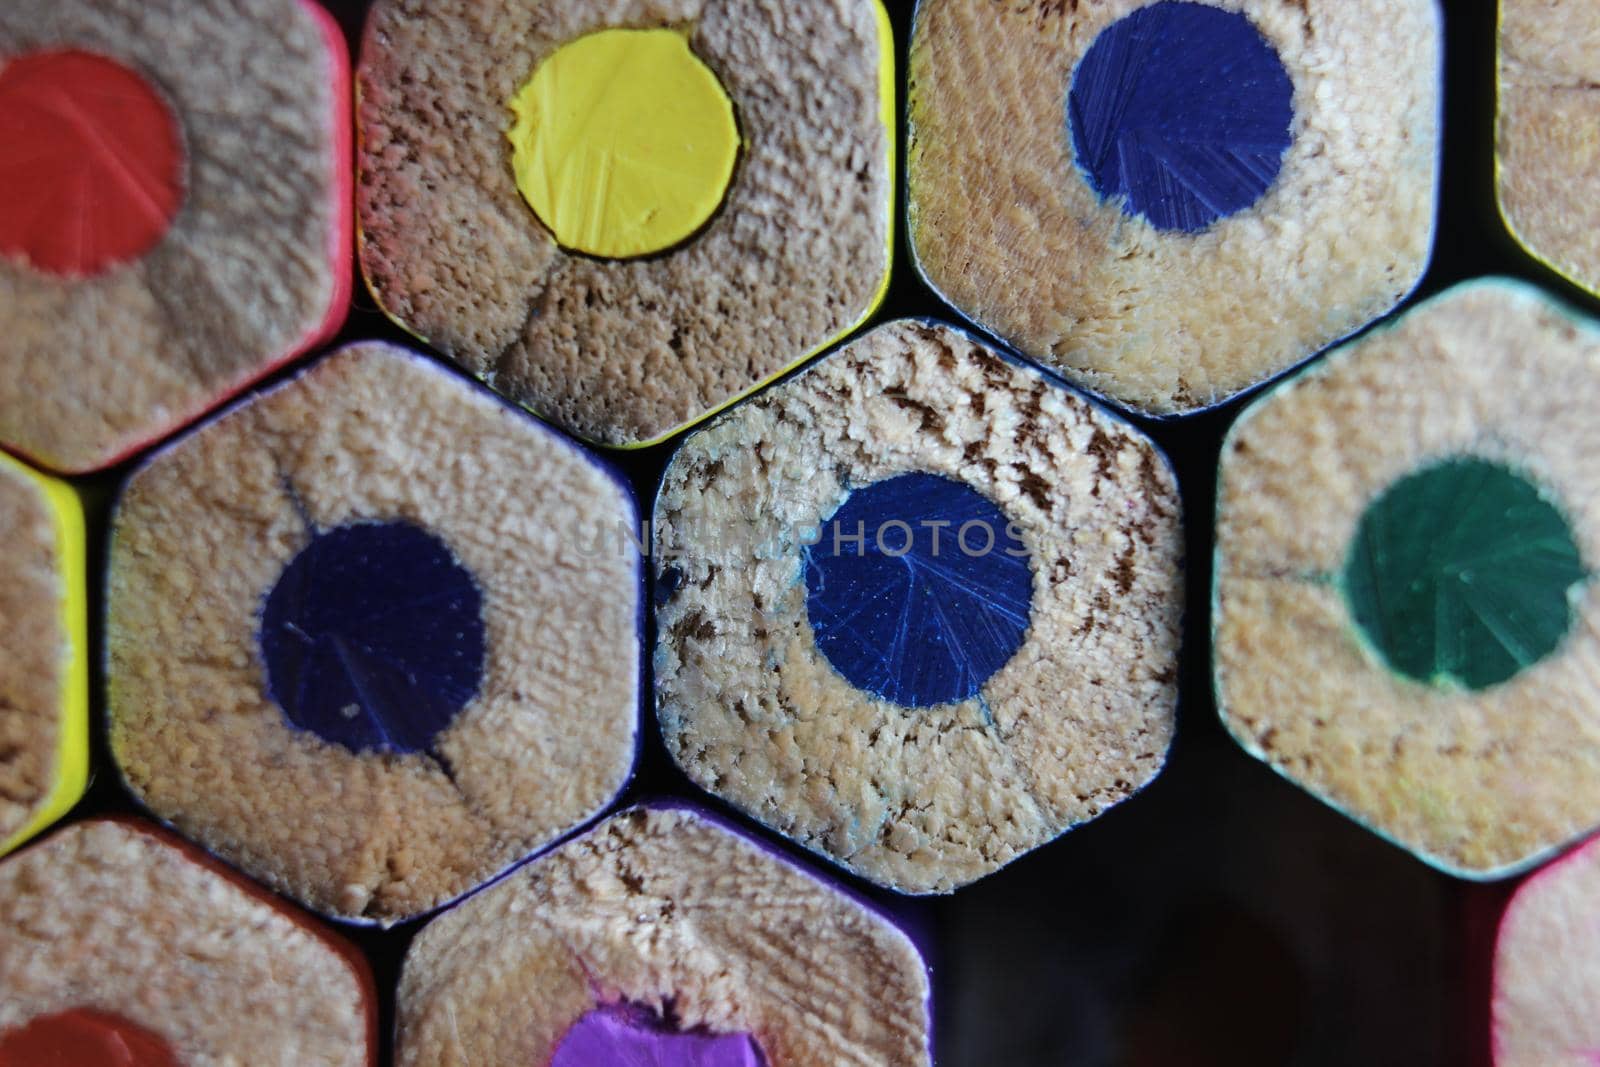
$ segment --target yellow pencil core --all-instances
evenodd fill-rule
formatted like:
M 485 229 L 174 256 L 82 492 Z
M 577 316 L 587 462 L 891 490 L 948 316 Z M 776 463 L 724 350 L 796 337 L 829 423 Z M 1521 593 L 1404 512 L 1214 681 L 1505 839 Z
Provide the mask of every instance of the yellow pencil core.
M 509 103 L 516 120 L 508 135 L 517 187 L 540 220 L 565 248 L 607 258 L 629 258 L 667 250 L 692 235 L 712 217 L 725 197 L 738 156 L 740 137 L 731 99 L 708 66 L 694 54 L 684 33 L 669 29 L 609 29 L 568 42 L 542 61 Z

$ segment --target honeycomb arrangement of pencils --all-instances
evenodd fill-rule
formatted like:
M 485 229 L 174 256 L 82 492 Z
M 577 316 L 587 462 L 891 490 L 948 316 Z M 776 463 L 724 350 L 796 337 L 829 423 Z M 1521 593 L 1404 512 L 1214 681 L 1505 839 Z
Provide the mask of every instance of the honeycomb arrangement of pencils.
M 320 0 L 4 0 L 0 19 L 0 1066 L 377 1065 L 381 1003 L 399 1065 L 932 1064 L 929 972 L 918 946 L 884 914 L 758 835 L 782 836 L 876 895 L 958 891 L 1133 796 L 1160 773 L 1176 731 L 1186 564 L 1181 487 L 1146 425 L 1235 399 L 1390 313 L 1426 270 L 1438 201 L 1442 36 L 1435 0 L 920 0 L 908 14 L 906 222 L 923 312 L 940 296 L 996 343 L 928 318 L 900 318 L 859 334 L 884 302 L 894 260 L 898 79 L 890 8 L 868 0 L 370 0 L 354 78 L 346 38 Z M 1221 723 L 1252 757 L 1444 874 L 1485 881 L 1528 872 L 1600 827 L 1600 428 L 1600 325 L 1527 284 L 1491 277 L 1437 295 L 1262 394 L 1227 431 L 1218 473 L 1211 663 Z M 1598 294 L 1600 7 L 1570 0 L 1500 0 L 1495 178 L 1503 221 L 1528 254 Z M 1600 846 L 1585 843 L 1529 876 L 1500 918 L 1489 1023 L 1500 1067 L 1598 1060 Z M 357 251 L 376 308 L 441 357 L 360 339 L 206 420 L 207 413 L 343 331 Z M 706 791 L 759 825 L 755 836 L 677 800 L 615 810 L 639 757 L 644 655 L 670 792 Z M 375 991 L 365 955 L 271 891 L 338 922 L 418 926 L 392 999 Z M 107 763 L 95 791 L 90 658 L 102 646 Z M 102 597 L 94 586 L 101 493 L 115 477 Z M 675 445 L 618 468 L 569 435 L 617 450 Z M 644 522 L 625 471 L 644 481 L 666 467 Z M 112 813 L 135 803 L 168 826 Z
M 995 3 L 990 0 L 920 0 L 910 43 L 909 225 L 915 259 L 927 282 L 969 318 L 1089 390 L 1141 412 L 1165 416 L 1206 408 L 1279 373 L 1388 312 L 1414 287 L 1427 263 L 1434 225 L 1441 53 L 1440 17 L 1433 0 L 1245 0 L 1235 3 L 1117 0 L 1088 3 Z
M 894 144 L 893 34 L 879 0 L 672 0 L 668 3 L 516 0 L 487 9 L 471 0 L 377 0 L 369 20 L 359 72 L 361 260 L 369 288 L 395 320 L 510 396 L 586 438 L 617 446 L 660 440 L 815 353 L 859 324 L 882 299 L 889 273 Z
M 316 0 L 12 0 L 0 8 L 0 140 L 7 148 L 0 175 L 0 432 L 0 443 L 54 469 L 79 472 L 109 465 L 158 440 L 281 363 L 329 339 L 344 321 L 349 306 L 352 230 L 348 53 L 343 34 Z

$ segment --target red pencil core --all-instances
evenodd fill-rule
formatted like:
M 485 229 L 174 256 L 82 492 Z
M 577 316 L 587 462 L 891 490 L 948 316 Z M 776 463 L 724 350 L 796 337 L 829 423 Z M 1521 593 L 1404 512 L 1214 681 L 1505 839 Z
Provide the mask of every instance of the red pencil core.
M 166 1040 L 119 1016 L 91 1009 L 75 1009 L 67 1012 L 36 1018 L 22 1027 L 0 1034 L 0 1067 L 178 1067 L 178 1062 Z
M 167 103 L 144 77 L 118 62 L 79 50 L 33 52 L 0 62 L 0 226 L 0 256 L 19 259 L 41 272 L 72 277 L 92 276 L 149 252 L 169 229 L 183 199 L 184 152 L 179 124 Z

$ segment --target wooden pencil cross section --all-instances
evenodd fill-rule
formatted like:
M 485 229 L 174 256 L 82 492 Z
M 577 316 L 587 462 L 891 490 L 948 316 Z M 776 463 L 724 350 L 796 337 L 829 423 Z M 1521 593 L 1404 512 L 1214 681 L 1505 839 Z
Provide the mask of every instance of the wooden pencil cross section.
M 1590 1008 L 1600 994 L 1600 947 L 1596 943 L 1600 922 L 1595 903 L 1600 897 L 1600 848 L 1591 842 L 1534 874 L 1516 890 L 1501 919 L 1494 954 L 1491 1012 L 1493 1061 L 1496 1067 L 1542 1067 L 1553 1064 L 1585 1065 L 1600 1061 L 1600 1029 Z
M 162 819 L 274 887 L 333 917 L 390 924 L 454 899 L 602 810 L 626 781 L 634 761 L 638 726 L 642 574 L 632 493 L 614 473 L 580 447 L 418 354 L 371 342 L 348 348 L 171 445 L 132 476 L 114 513 L 107 608 L 109 722 L 113 752 L 132 791 Z
M 986 0 L 919 0 L 914 20 L 910 58 L 908 220 L 913 254 L 925 279 L 968 318 L 1087 389 L 1141 414 L 1179 415 L 1210 407 L 1279 373 L 1391 310 L 1422 276 L 1430 249 L 1435 215 L 1441 34 L 1434 0 L 1242 0 L 1088 0 L 1082 3 L 996 4 Z
M 0 205 L 0 441 L 48 468 L 76 472 L 108 466 L 165 435 L 338 330 L 348 309 L 353 238 L 349 64 L 344 36 L 316 0 L 14 0 L 0 11 Z
M 1513 235 L 1531 255 L 1590 292 L 1600 292 L 1600 185 L 1595 176 L 1600 163 L 1600 105 L 1592 88 L 1600 79 L 1600 10 L 1591 4 L 1551 2 L 1547 0 L 1501 0 L 1498 67 L 1497 192 L 1502 214 Z
M 358 219 L 363 273 L 375 299 L 393 319 L 510 397 L 587 439 L 621 448 L 657 442 L 761 385 L 855 329 L 878 306 L 887 287 L 891 257 L 895 122 L 892 31 L 880 0 L 673 0 L 669 3 L 512 0 L 487 15 L 475 0 L 378 0 L 371 9 L 360 66 Z
M 1600 823 L 1600 785 L 1595 776 L 1593 724 L 1600 705 L 1592 680 L 1600 654 L 1593 622 L 1600 614 L 1592 568 L 1600 555 L 1600 480 L 1591 473 L 1598 439 L 1590 413 L 1600 392 L 1600 329 L 1517 282 L 1490 280 L 1461 286 L 1410 311 L 1399 323 L 1350 346 L 1261 399 L 1242 416 L 1224 444 L 1219 490 L 1214 635 L 1216 691 L 1225 724 L 1247 750 L 1325 801 L 1448 873 L 1483 879 L 1511 874 Z
M 128 820 L 98 820 L 72 825 L 0 864 L 0 1049 L 0 1067 L 70 1064 L 79 1067 L 177 1067 L 201 1063 L 293 1064 L 322 1067 L 373 1067 L 377 1061 L 377 1010 L 370 972 L 359 952 L 284 903 L 154 826 Z
M 547 1064 L 558 1067 L 632 1062 L 692 1067 L 773 1067 L 784 1064 L 890 1064 L 914 1067 L 931 1063 L 928 973 L 915 947 L 899 929 L 863 904 L 691 808 L 639 808 L 619 814 L 440 916 L 417 937 L 406 958 L 398 996 L 397 1064 Z
M 1130 796 L 1158 773 L 1172 735 L 1182 595 L 1181 511 L 1175 481 L 1159 451 L 1139 433 L 1033 369 L 1007 360 L 961 331 L 932 322 L 904 321 L 881 327 L 686 439 L 665 473 L 654 517 L 656 709 L 667 747 L 691 779 L 767 825 L 861 876 L 904 893 L 945 892 L 975 880 Z
M 82 507 L 73 489 L 0 453 L 0 621 L 0 770 L 0 857 L 60 818 L 83 794 L 88 778 L 88 691 L 85 533 Z

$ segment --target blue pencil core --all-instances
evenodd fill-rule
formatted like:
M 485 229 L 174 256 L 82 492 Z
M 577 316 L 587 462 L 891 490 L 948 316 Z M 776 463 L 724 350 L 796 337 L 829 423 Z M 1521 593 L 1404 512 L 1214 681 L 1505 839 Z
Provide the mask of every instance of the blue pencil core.
M 437 537 L 411 523 L 360 523 L 322 531 L 288 564 L 264 602 L 259 639 L 270 695 L 293 725 L 353 751 L 431 752 L 434 741 L 478 690 L 484 669 L 486 644 L 480 592 L 472 576 Z
M 1245 15 L 1197 3 L 1163 0 L 1136 11 L 1107 27 L 1093 42 L 1076 69 L 1068 95 L 1067 116 L 1076 157 L 1094 190 L 1104 199 L 1122 198 L 1125 212 L 1143 217 L 1160 230 L 1195 233 L 1256 203 L 1275 182 L 1291 140 L 1293 85 L 1279 55 Z
M 1032 578 L 1027 552 L 999 508 L 971 487 L 937 475 L 910 472 L 855 490 L 820 528 L 820 540 L 806 548 L 804 562 L 808 615 L 818 648 L 835 670 L 854 686 L 902 707 L 926 707 L 969 699 L 1016 653 L 1023 643 L 1031 618 Z

